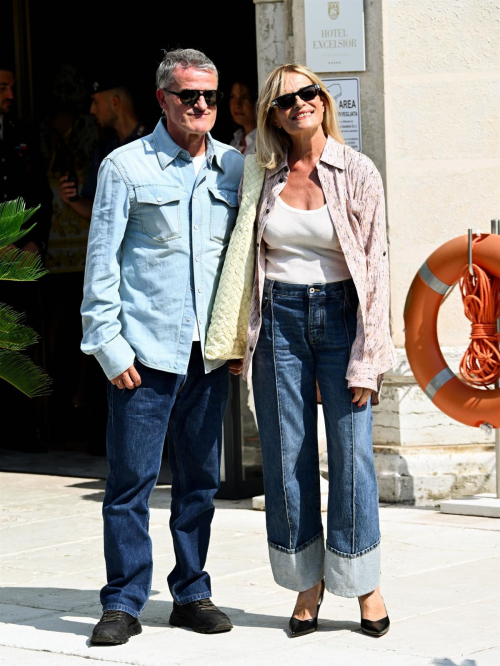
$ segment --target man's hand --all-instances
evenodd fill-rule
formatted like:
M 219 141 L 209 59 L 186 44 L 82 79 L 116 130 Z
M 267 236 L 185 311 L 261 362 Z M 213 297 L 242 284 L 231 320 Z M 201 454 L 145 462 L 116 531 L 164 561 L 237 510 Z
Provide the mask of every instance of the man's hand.
M 110 379 L 111 383 L 121 389 L 127 388 L 128 389 L 132 389 L 141 386 L 141 379 L 139 374 L 133 364 L 128 369 L 118 376 L 111 380 Z
M 229 363 L 229 371 L 234 375 L 239 375 L 242 373 L 243 363 L 243 359 L 236 359 L 234 360 L 230 360 Z
M 353 394 L 353 398 L 352 402 L 355 403 L 357 402 L 359 404 L 356 406 L 360 407 L 364 406 L 372 394 L 372 391 L 373 390 L 359 387 L 354 387 L 350 389 Z
M 84 197 L 81 197 L 74 201 L 69 200 L 77 194 L 77 190 L 72 181 L 68 181 L 68 176 L 62 176 L 60 180 L 60 184 L 59 193 L 62 201 L 68 205 L 80 216 L 85 219 L 91 219 L 93 204 L 91 200 Z
M 59 193 L 61 198 L 63 202 L 71 206 L 73 202 L 69 200 L 74 197 L 78 194 L 77 190 L 73 181 L 68 181 L 68 177 L 69 176 L 65 175 L 60 178 L 60 184 Z

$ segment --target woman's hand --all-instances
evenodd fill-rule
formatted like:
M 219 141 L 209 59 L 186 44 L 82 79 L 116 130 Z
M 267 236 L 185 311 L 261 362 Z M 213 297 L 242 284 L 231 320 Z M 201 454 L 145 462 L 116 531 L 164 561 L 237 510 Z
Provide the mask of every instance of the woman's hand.
M 351 387 L 351 391 L 353 394 L 353 398 L 352 402 L 355 403 L 357 402 L 359 404 L 356 406 L 360 407 L 364 406 L 372 394 L 372 390 L 370 389 L 359 387 Z
M 234 375 L 239 375 L 242 373 L 243 363 L 243 359 L 234 359 L 229 361 L 229 371 Z

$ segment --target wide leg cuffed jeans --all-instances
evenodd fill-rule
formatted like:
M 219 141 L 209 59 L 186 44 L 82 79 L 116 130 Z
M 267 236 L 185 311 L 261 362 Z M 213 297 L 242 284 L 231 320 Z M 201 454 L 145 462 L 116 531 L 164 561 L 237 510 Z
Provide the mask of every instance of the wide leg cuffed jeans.
M 262 308 L 262 326 L 253 361 L 253 387 L 263 455 L 267 529 L 270 559 L 275 580 L 281 586 L 297 591 L 307 590 L 325 577 L 327 590 L 339 596 L 354 597 L 373 591 L 380 583 L 380 538 L 378 512 L 378 488 L 373 458 L 371 402 L 359 407 L 352 402 L 352 394 L 347 385 L 346 374 L 352 344 L 356 334 L 357 293 L 352 280 L 326 284 L 301 285 L 282 283 L 266 279 Z M 316 378 L 321 391 L 328 447 L 329 489 L 326 540 L 326 552 L 322 525 L 318 451 Z

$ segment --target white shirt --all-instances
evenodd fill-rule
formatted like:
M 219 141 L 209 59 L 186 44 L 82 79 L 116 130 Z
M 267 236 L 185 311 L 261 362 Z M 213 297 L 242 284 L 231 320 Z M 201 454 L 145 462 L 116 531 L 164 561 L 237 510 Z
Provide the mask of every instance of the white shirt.
M 296 284 L 324 284 L 349 279 L 351 276 L 326 203 L 322 208 L 314 210 L 304 210 L 291 207 L 278 197 L 277 204 L 271 214 L 264 230 L 263 237 L 266 244 L 266 277 L 281 282 Z
M 230 145 L 246 156 L 251 154 L 255 154 L 256 150 L 256 128 L 252 129 L 246 136 L 243 128 L 238 128 L 235 132 L 231 141 Z M 245 145 L 243 145 L 243 138 L 245 141 Z
M 206 161 L 206 153 L 191 158 L 192 160 L 195 171 L 196 176 L 198 176 L 199 172 Z

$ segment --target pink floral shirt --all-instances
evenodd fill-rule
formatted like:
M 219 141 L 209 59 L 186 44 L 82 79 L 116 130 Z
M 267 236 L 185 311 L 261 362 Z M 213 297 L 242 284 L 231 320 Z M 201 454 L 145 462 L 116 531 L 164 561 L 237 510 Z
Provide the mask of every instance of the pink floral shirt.
M 319 178 L 333 223 L 358 293 L 357 332 L 352 348 L 346 376 L 349 387 L 362 387 L 379 391 L 383 374 L 395 364 L 396 355 L 389 328 L 389 273 L 387 249 L 384 193 L 381 177 L 373 162 L 365 155 L 329 137 L 317 166 Z M 266 245 L 263 239 L 263 233 L 277 198 L 286 185 L 289 169 L 286 155 L 281 164 L 267 171 L 256 219 L 257 244 L 255 278 L 249 322 L 247 347 L 243 367 L 243 375 L 246 380 L 259 335 L 261 324 L 261 306 L 264 286 L 266 259 Z

